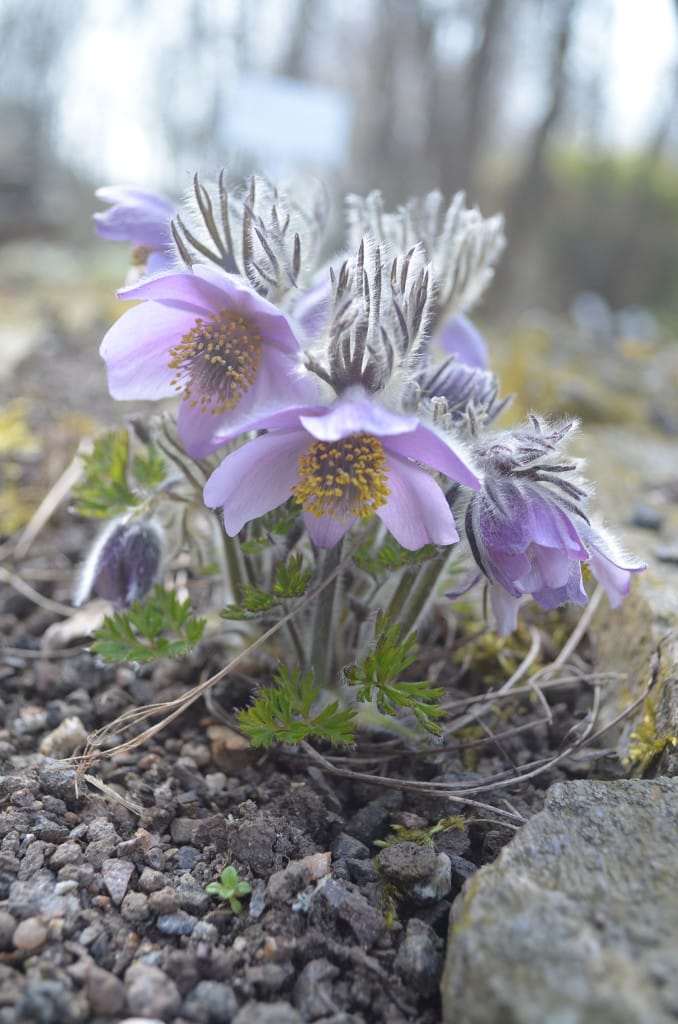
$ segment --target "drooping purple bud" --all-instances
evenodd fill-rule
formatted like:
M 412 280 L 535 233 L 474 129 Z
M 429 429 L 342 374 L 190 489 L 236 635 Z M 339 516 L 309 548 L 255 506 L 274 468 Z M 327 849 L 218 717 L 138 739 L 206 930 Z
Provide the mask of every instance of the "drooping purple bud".
M 163 544 L 162 535 L 156 525 L 149 521 L 122 522 L 117 520 L 111 523 L 98 539 L 88 557 L 83 568 L 75 602 L 80 605 L 92 597 L 103 598 L 118 606 L 127 607 L 147 594 L 155 581 L 163 559 Z

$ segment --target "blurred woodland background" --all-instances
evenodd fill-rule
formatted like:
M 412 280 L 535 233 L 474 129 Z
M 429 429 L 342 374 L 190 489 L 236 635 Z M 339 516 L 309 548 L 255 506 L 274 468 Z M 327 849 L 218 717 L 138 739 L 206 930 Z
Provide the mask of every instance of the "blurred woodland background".
M 236 173 L 262 170 L 276 176 L 303 169 L 320 175 L 333 195 L 380 187 L 391 205 L 436 186 L 449 196 L 460 188 L 486 214 L 505 211 L 509 248 L 481 314 L 493 318 L 537 307 L 556 313 L 567 312 L 580 292 L 592 293 L 582 307 L 590 319 L 627 307 L 643 306 L 672 328 L 678 319 L 678 0 L 301 0 L 0 0 L 0 245 L 30 238 L 94 248 L 89 219 L 97 205 L 91 191 L 101 184 L 134 184 L 181 196 L 196 170 L 209 177 L 224 164 Z M 337 210 L 334 246 L 340 245 L 341 209 Z M 626 49 L 618 42 L 628 16 Z

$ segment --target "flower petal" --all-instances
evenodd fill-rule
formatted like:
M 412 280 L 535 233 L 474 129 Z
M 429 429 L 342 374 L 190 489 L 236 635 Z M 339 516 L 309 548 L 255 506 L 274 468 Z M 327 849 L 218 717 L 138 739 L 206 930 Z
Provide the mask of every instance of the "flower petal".
M 488 366 L 489 359 L 487 345 L 484 338 L 471 321 L 461 313 L 447 319 L 442 325 L 435 338 L 440 346 L 447 354 L 456 355 L 460 362 L 468 366 L 484 369 Z
M 118 299 L 125 301 L 141 299 L 152 300 L 170 307 L 192 311 L 197 315 L 205 316 L 221 310 L 227 307 L 227 300 L 223 290 L 196 273 L 187 271 L 166 273 L 152 278 L 146 278 L 137 284 L 117 290 Z
M 101 237 L 115 241 L 125 241 L 158 249 L 162 248 L 168 244 L 171 238 L 170 222 L 176 210 L 170 201 L 159 195 L 138 189 L 121 186 L 99 188 L 95 194 L 98 199 L 113 204 L 110 209 L 95 213 L 93 217 L 96 231 Z
M 352 517 L 347 520 L 341 520 L 329 515 L 316 517 L 309 513 L 304 513 L 303 518 L 308 533 L 315 546 L 322 548 L 328 548 L 334 546 L 346 534 L 358 517 Z
M 590 564 L 595 577 L 605 589 L 612 608 L 616 608 L 629 591 L 632 575 L 647 568 L 646 563 L 622 551 L 614 537 L 602 528 L 591 526 L 588 530 L 585 538 L 590 548 Z
M 520 600 L 511 595 L 498 584 L 489 586 L 490 603 L 494 614 L 498 636 L 506 636 L 517 628 L 517 616 Z
M 452 440 L 438 434 L 419 422 L 414 430 L 388 439 L 384 444 L 385 449 L 392 451 L 401 456 L 409 457 L 438 470 L 454 480 L 476 490 L 481 486 L 480 479 L 454 447 Z
M 426 471 L 403 459 L 390 455 L 385 462 L 388 471 L 387 484 L 391 493 L 385 505 L 377 509 L 377 515 L 401 545 L 410 550 L 416 550 L 429 543 L 448 546 L 459 539 L 453 517 L 446 499 L 439 485 Z
M 411 432 L 418 426 L 418 419 L 413 416 L 405 416 L 392 412 L 377 402 L 368 398 L 360 390 L 358 398 L 350 396 L 342 398 L 329 410 L 318 416 L 302 416 L 302 423 L 313 437 L 322 441 L 336 441 L 354 433 L 367 433 L 379 438 Z
M 224 526 L 228 535 L 235 536 L 247 522 L 260 516 L 284 503 L 290 496 L 298 475 L 299 457 L 308 446 L 308 436 L 304 430 L 274 432 L 255 438 L 227 456 L 209 478 L 204 489 L 204 503 L 211 508 L 222 507 Z
M 179 310 L 166 308 L 156 303 L 147 303 L 127 310 L 109 330 L 105 336 L 100 347 L 100 353 L 107 365 L 109 388 L 112 397 L 119 400 L 156 399 L 174 395 L 176 390 L 171 383 L 176 373 L 169 365 L 169 348 L 194 325 L 194 316 Z

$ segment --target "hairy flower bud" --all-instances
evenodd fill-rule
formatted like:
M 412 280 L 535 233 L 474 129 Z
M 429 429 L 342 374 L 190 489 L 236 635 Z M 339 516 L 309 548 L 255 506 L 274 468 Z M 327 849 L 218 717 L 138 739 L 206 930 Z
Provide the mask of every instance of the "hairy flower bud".
M 101 534 L 85 562 L 75 600 L 75 604 L 81 604 L 92 597 L 103 598 L 118 606 L 129 606 L 136 600 L 143 598 L 150 590 L 158 574 L 163 558 L 163 540 L 161 532 L 155 524 L 148 520 L 126 522 L 116 519 Z

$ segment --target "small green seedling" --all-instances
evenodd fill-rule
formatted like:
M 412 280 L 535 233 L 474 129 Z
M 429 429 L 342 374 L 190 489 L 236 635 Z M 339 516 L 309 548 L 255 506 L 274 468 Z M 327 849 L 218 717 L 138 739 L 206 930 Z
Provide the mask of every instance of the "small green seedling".
M 239 880 L 236 868 L 229 865 L 222 872 L 219 880 L 208 884 L 206 888 L 206 892 L 224 901 L 228 901 L 233 914 L 240 914 L 243 908 L 238 897 L 249 895 L 253 889 L 249 882 Z

